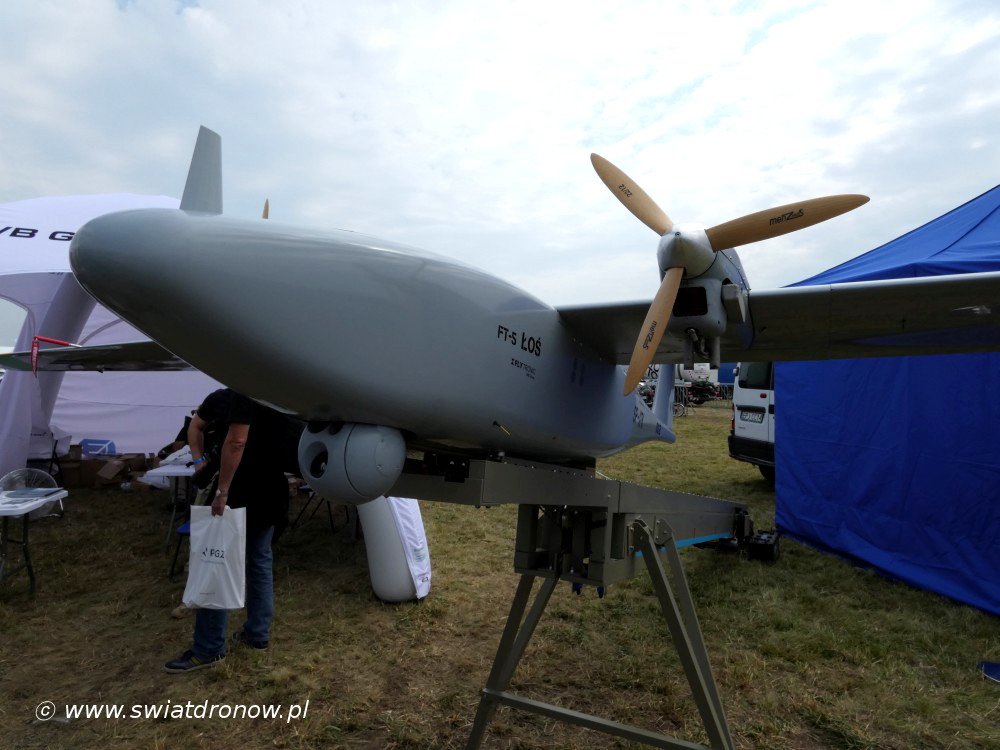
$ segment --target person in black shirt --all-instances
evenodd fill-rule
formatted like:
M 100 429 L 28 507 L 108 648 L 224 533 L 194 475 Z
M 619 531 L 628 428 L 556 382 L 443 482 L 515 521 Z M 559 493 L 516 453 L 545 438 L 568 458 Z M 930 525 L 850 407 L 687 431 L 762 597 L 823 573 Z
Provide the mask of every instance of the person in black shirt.
M 247 514 L 246 570 L 246 602 L 247 618 L 242 629 L 233 635 L 232 641 L 260 649 L 268 648 L 273 612 L 273 588 L 271 543 L 275 525 L 288 510 L 288 486 L 282 463 L 282 447 L 287 432 L 286 417 L 226 388 L 228 401 L 226 420 L 228 425 L 220 454 L 218 490 L 212 503 L 212 515 L 222 515 L 227 507 L 245 507 Z M 192 649 L 164 665 L 167 672 L 178 673 L 209 666 L 224 658 L 226 649 L 227 610 L 197 609 Z M 198 415 L 207 422 L 211 412 L 199 409 Z
M 192 458 L 192 465 L 197 469 L 191 481 L 198 490 L 205 490 L 215 478 L 219 470 L 219 454 L 229 426 L 228 421 L 232 389 L 219 389 L 209 394 L 195 412 L 189 422 L 186 435 L 186 442 L 190 447 Z

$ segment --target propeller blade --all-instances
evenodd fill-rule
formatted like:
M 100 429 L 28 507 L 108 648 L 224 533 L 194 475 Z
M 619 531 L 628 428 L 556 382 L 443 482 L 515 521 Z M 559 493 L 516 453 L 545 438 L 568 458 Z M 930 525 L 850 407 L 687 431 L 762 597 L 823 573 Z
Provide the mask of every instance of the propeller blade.
M 651 304 L 638 338 L 631 358 L 626 376 L 624 392 L 626 396 L 635 389 L 650 365 L 660 342 L 665 332 L 676 298 L 684 272 L 684 268 L 676 267 L 668 269 Z
M 269 218 L 269 199 L 265 199 L 265 203 L 263 209 L 262 218 L 266 220 Z
M 660 236 L 669 232 L 673 225 L 672 221 L 644 191 L 620 169 L 596 153 L 591 153 L 591 160 L 597 174 L 609 189 L 632 214 Z
M 812 199 L 764 210 L 712 227 L 706 231 L 711 246 L 716 251 L 748 244 L 775 237 L 808 227 L 852 210 L 869 201 L 867 195 L 843 194 Z

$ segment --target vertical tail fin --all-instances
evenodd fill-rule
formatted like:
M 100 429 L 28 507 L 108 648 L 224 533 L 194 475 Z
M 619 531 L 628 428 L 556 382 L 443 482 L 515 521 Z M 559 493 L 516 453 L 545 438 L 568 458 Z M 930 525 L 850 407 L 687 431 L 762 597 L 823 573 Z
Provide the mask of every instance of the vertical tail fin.
M 651 440 L 675 442 L 676 436 L 673 430 L 673 403 L 674 399 L 673 378 L 673 366 L 651 365 L 647 370 L 646 380 L 657 383 L 652 409 L 647 405 L 638 390 L 632 392 L 633 409 L 632 433 L 624 447 L 629 448 Z M 663 381 L 659 380 L 662 373 Z
M 658 424 L 668 432 L 673 435 L 673 427 L 674 413 L 673 409 L 675 393 L 674 388 L 674 378 L 675 366 L 671 364 L 652 365 L 650 370 L 656 370 L 656 388 L 652 410 L 654 416 Z
M 202 126 L 199 132 L 180 205 L 180 210 L 214 214 L 222 214 L 221 139 L 217 133 Z

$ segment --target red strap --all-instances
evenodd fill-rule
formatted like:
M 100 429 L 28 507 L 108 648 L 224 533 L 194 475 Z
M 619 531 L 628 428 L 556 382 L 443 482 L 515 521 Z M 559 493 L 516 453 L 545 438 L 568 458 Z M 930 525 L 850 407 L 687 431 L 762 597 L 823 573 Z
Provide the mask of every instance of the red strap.
M 37 377 L 39 346 L 40 342 L 44 342 L 64 346 L 77 347 L 78 345 L 68 342 L 43 336 L 35 335 L 32 340 L 30 358 L 32 373 Z
M 33 337 L 33 342 L 39 342 L 39 341 L 65 346 L 77 346 L 69 342 L 38 335 Z

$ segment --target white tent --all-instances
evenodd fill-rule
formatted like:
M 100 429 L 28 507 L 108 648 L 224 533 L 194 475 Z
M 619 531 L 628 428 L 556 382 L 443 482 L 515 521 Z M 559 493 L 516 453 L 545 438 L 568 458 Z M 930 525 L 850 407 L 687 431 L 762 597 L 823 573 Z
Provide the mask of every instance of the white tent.
M 221 385 L 199 372 L 127 373 L 38 373 L 37 378 L 30 373 L 8 370 L 0 386 L 0 474 L 24 466 L 28 459 L 49 457 L 57 439 L 60 447 L 84 438 L 112 439 L 120 452 L 152 452 L 173 440 L 186 415 L 210 392 Z M 101 306 L 80 288 L 69 270 L 68 247 L 75 231 L 90 219 L 112 211 L 153 207 L 177 208 L 176 198 L 123 194 L 39 198 L 0 205 L 0 296 L 24 308 L 27 313 L 14 350 L 29 350 L 34 335 L 93 345 L 146 339 L 139 332 Z
M 37 373 L 8 370 L 0 384 L 0 475 L 23 466 L 31 458 L 49 458 L 55 446 L 64 449 L 71 439 L 95 438 L 113 440 L 119 452 L 153 452 L 173 440 L 187 413 L 220 384 L 199 372 L 101 373 Z M 40 335 L 74 343 L 96 345 L 146 339 L 141 333 L 98 304 L 81 289 L 70 272 L 68 250 L 74 232 L 91 218 L 113 211 L 154 207 L 177 208 L 179 201 L 167 197 L 115 194 L 36 199 L 0 205 L 0 296 L 25 308 L 27 314 L 14 350 L 29 351 L 33 336 Z M 430 565 L 419 508 L 415 500 L 379 498 L 360 507 L 367 532 L 369 565 L 376 594 L 385 601 L 403 601 L 426 596 L 430 586 Z M 395 528 L 396 534 L 382 533 Z

